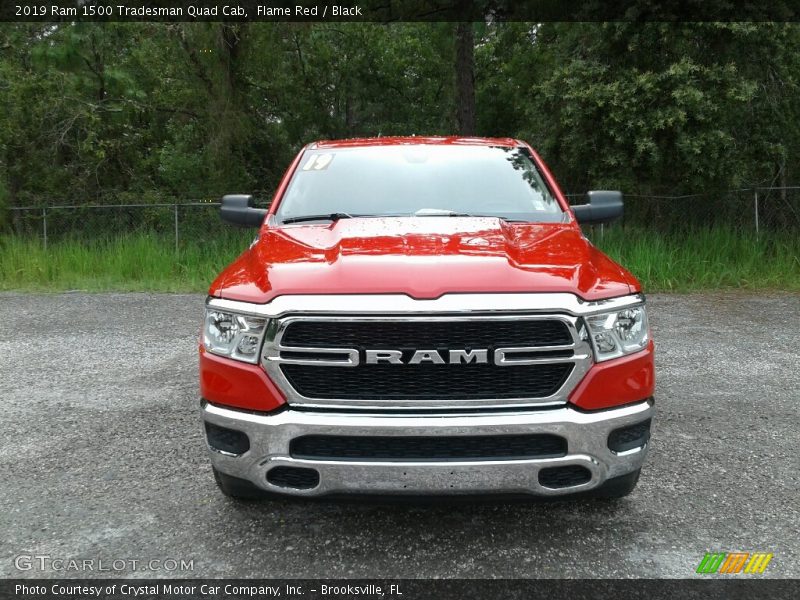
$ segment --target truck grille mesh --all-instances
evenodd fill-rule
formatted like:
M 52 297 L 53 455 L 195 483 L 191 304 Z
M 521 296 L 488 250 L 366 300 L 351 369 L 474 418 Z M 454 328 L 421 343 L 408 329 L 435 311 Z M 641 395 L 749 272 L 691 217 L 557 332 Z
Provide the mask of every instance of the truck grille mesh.
M 563 321 L 552 319 L 537 320 L 412 321 L 300 321 L 289 324 L 282 338 L 282 346 L 313 348 L 394 348 L 398 349 L 421 348 L 433 349 L 450 348 L 531 347 L 536 346 L 569 345 L 573 341 L 567 326 Z
M 381 400 L 419 400 L 442 399 L 462 400 L 492 398 L 502 399 L 519 398 L 542 398 L 556 393 L 566 380 L 575 366 L 571 363 L 537 364 L 499 367 L 491 364 L 437 365 L 423 363 L 416 365 L 371 364 L 350 368 L 285 364 L 280 366 L 288 382 L 302 395 L 311 398 Z
M 305 436 L 293 439 L 290 446 L 291 455 L 296 458 L 320 460 L 438 460 L 442 461 L 468 459 L 474 460 L 555 458 L 565 456 L 567 451 L 567 442 L 563 437 L 549 434 L 514 435 L 431 437 L 415 437 L 329 436 L 323 435 Z

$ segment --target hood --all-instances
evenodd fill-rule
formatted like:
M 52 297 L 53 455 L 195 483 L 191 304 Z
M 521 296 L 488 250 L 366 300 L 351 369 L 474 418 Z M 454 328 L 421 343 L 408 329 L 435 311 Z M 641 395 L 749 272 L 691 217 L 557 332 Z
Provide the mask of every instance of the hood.
M 640 289 L 634 277 L 590 244 L 575 224 L 529 223 L 509 223 L 493 217 L 462 218 L 458 217 L 386 218 L 343 219 L 326 225 L 300 225 L 262 229 L 256 242 L 222 273 L 212 285 L 210 294 L 223 298 L 264 304 L 279 295 L 302 294 L 361 294 L 402 293 L 418 299 L 435 299 L 446 293 L 531 292 L 570 292 L 588 301 L 629 294 Z

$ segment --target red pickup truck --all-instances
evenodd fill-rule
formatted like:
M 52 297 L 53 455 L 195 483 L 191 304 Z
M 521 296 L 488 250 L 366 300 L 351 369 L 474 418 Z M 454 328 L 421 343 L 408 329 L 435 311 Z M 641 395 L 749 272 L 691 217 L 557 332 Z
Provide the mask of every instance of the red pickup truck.
M 578 224 L 608 222 L 622 215 L 622 194 L 612 191 L 589 191 L 587 204 L 571 207 L 543 161 L 528 144 L 514 139 L 397 137 L 316 142 L 305 147 L 290 166 L 268 210 L 254 208 L 252 196 L 230 195 L 222 198 L 221 217 L 234 224 L 259 228 L 255 241 L 210 285 L 200 351 L 201 411 L 216 483 L 230 497 L 378 495 L 409 496 L 478 495 L 558 496 L 570 493 L 619 498 L 634 490 L 647 450 L 654 407 L 654 352 L 640 282 L 586 240 Z

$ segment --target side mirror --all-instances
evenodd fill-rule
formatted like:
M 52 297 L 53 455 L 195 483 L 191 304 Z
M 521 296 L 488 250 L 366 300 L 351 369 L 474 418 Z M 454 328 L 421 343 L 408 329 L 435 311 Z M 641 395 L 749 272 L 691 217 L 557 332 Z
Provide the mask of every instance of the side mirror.
M 571 207 L 578 222 L 584 224 L 591 224 L 608 223 L 621 217 L 624 211 L 623 206 L 623 194 L 619 191 L 590 191 L 586 193 L 587 200 L 587 204 L 579 205 Z
M 240 195 L 226 195 L 222 197 L 222 201 L 220 209 L 220 215 L 223 220 L 234 225 L 245 227 L 260 227 L 267 213 L 267 209 L 258 209 L 253 207 L 253 196 L 249 195 Z

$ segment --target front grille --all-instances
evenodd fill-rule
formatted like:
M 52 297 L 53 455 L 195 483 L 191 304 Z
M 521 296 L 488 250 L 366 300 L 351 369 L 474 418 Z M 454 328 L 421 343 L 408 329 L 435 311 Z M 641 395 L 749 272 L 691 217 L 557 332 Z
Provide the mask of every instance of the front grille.
M 509 320 L 476 320 L 469 321 L 426 320 L 384 321 L 297 321 L 288 325 L 282 339 L 282 346 L 313 348 L 394 348 L 398 349 L 421 348 L 431 349 L 457 348 L 526 347 L 562 345 L 571 345 L 573 341 L 566 323 L 555 319 Z
M 327 436 L 323 435 L 305 436 L 292 440 L 290 447 L 291 457 L 318 460 L 429 460 L 448 461 L 465 459 L 478 460 L 556 458 L 567 454 L 567 442 L 563 437 L 549 434 L 526 434 L 520 435 L 430 437 L 415 437 Z
M 566 401 L 559 394 L 572 377 L 577 380 L 588 364 L 587 343 L 578 340 L 573 318 L 559 315 L 515 315 L 499 314 L 381 316 L 289 316 L 280 321 L 273 341 L 265 344 L 263 365 L 285 393 L 290 404 L 302 404 L 318 400 L 320 404 L 365 404 L 372 401 L 389 407 L 394 403 L 403 408 L 428 405 L 450 406 L 460 402 L 473 405 L 479 401 L 519 404 L 530 401 Z
M 573 363 L 560 363 L 506 366 L 499 367 L 491 364 L 441 365 L 423 363 L 416 365 L 373 364 L 354 367 L 330 367 L 289 364 L 281 365 L 282 373 L 299 394 L 311 398 L 334 399 L 393 400 L 463 400 L 493 398 L 502 399 L 547 397 L 557 392 L 569 376 L 574 367 Z

